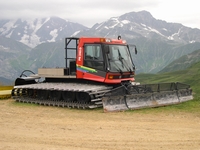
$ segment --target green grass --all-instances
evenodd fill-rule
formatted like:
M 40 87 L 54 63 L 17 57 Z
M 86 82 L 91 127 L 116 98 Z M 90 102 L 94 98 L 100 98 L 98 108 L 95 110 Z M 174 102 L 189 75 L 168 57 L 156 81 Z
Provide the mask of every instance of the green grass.
M 136 81 L 142 83 L 142 84 L 153 83 L 157 83 L 174 82 L 180 82 L 188 84 L 192 87 L 197 90 L 200 90 L 199 86 L 200 82 L 200 62 L 187 69 L 188 70 L 183 70 L 179 71 L 166 73 L 154 74 L 140 74 L 136 75 Z
M 19 102 L 13 101 L 12 105 L 22 107 L 40 107 L 41 105 L 38 104 L 26 103 Z M 43 107 L 44 106 L 42 106 L 42 107 Z

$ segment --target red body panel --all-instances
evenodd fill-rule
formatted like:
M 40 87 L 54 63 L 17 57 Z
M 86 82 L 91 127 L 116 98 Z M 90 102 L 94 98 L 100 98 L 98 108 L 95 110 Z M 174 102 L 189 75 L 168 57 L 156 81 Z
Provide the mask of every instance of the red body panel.
M 121 83 L 123 81 L 127 81 L 128 80 L 133 82 L 134 81 L 136 80 L 133 78 L 126 78 L 120 79 L 122 78 L 118 79 L 109 79 L 109 75 L 118 76 L 120 76 L 120 74 L 112 73 L 107 73 L 106 77 L 104 82 L 107 83 L 115 84 L 116 83 Z M 130 73 L 125 73 L 127 74 L 123 74 L 126 75 L 130 75 Z
M 80 75 L 81 73 L 82 79 L 92 80 L 95 81 L 93 80 L 100 82 L 104 82 L 105 78 L 89 73 L 84 72 L 86 73 L 82 72 L 81 72 L 77 70 L 77 71 Z
M 128 80 L 133 82 L 134 80 L 135 82 L 134 78 L 128 78 L 124 79 L 111 79 L 113 80 L 109 79 L 105 79 L 104 83 L 114 84 L 118 84 L 122 82 L 123 81 L 127 81 Z
M 95 81 L 107 83 L 116 84 L 121 83 L 121 81 L 125 81 L 130 80 L 128 81 L 133 81 L 136 79 L 132 78 L 114 79 L 109 79 L 108 76 L 108 72 L 107 75 L 104 77 L 102 77 L 94 74 L 87 70 L 92 70 L 92 68 L 90 68 L 83 66 L 84 58 L 84 44 L 102 43 L 111 44 L 118 44 L 125 45 L 126 43 L 125 41 L 121 40 L 114 39 L 98 38 L 93 38 L 81 37 L 79 40 L 79 42 L 77 54 L 76 65 L 77 65 L 76 78 L 83 79 L 85 79 Z M 117 73 L 112 73 L 115 74 Z M 110 72 L 109 74 L 111 74 Z

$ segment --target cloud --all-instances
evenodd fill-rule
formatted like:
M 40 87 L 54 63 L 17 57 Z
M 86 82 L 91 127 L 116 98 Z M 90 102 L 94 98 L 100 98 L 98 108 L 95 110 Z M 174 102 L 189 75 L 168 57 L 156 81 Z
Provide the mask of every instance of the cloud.
M 190 23 L 191 24 L 198 26 L 198 22 L 200 28 L 200 23 L 194 18 L 200 16 L 200 10 L 198 9 L 198 5 L 196 0 L 184 1 L 178 1 L 170 0 L 166 1 L 160 0 L 153 0 L 149 1 L 149 0 L 138 1 L 128 0 L 124 1 L 120 0 L 111 1 L 103 0 L 51 0 L 45 1 L 47 0 L 28 0 L 30 1 L 24 0 L 5 0 L 7 1 L 0 0 L 0 19 L 16 19 L 21 18 L 25 19 L 30 18 L 39 18 L 43 17 L 56 16 L 76 22 L 80 23 L 87 26 L 91 26 L 98 22 L 102 22 L 110 18 L 122 15 L 129 12 L 135 11 L 135 12 L 143 10 L 149 11 L 156 19 L 160 19 L 168 21 L 186 24 Z
M 79 16 L 86 18 L 84 19 L 90 18 L 87 16 L 90 16 L 98 18 L 110 16 L 111 18 L 110 14 L 119 14 L 135 10 L 142 7 L 146 2 L 146 5 L 152 6 L 156 4 L 156 1 L 151 3 L 146 0 L 145 0 L 141 2 L 134 2 L 131 0 L 124 1 L 120 0 L 111 1 L 103 0 L 75 0 L 71 1 L 57 0 L 47 0 L 49 1 L 43 0 L 19 0 L 15 1 L 11 0 L 7 0 L 5 1 L 0 1 L 0 18 L 14 18 L 17 16 L 22 17 L 37 16 L 35 17 L 49 15 L 66 17 L 71 18 L 75 18 L 73 17 L 79 18 Z

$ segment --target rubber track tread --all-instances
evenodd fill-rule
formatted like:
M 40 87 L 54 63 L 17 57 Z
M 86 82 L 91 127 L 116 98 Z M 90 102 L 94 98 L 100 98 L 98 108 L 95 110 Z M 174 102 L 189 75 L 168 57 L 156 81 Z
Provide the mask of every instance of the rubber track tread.
M 99 85 L 90 84 L 70 83 L 40 83 L 36 84 L 24 85 L 18 86 L 14 86 L 14 88 L 12 92 L 12 97 L 18 102 L 28 103 L 32 103 L 41 105 L 50 106 L 64 107 L 73 108 L 80 108 L 84 109 L 89 108 L 93 108 L 102 107 L 102 103 L 101 99 L 105 92 L 109 91 L 112 87 L 111 86 Z M 46 90 L 53 91 L 51 90 L 62 91 L 82 92 L 86 92 L 90 95 L 92 95 L 93 99 L 90 100 L 92 101 L 87 103 L 73 102 L 67 102 L 63 100 L 59 100 L 45 99 L 37 99 L 33 97 L 28 97 L 26 94 L 26 93 L 21 92 L 25 89 L 35 89 Z M 100 100 L 96 101 L 98 97 L 98 99 Z

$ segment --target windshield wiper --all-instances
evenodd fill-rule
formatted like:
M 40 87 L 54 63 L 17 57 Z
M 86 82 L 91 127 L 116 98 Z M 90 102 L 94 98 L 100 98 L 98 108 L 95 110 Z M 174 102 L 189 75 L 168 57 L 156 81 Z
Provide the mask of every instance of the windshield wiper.
M 124 66 L 127 66 L 131 74 L 133 71 L 129 65 L 128 65 L 127 61 L 126 61 L 123 59 L 126 65 Z
M 120 72 L 121 75 L 123 75 L 123 73 L 119 66 L 115 63 L 115 60 L 109 59 L 109 63 L 111 60 L 115 66 L 115 69 L 119 72 Z
M 123 66 L 121 67 L 125 66 L 126 69 L 130 71 L 131 72 L 133 72 L 130 67 L 129 67 L 127 63 L 121 55 L 120 50 L 119 52 L 119 48 L 118 51 L 119 59 Z M 125 61 L 125 65 L 124 64 Z
M 122 60 L 124 58 L 122 57 L 120 52 L 118 48 L 118 52 L 119 60 L 122 64 L 122 68 L 124 65 Z

